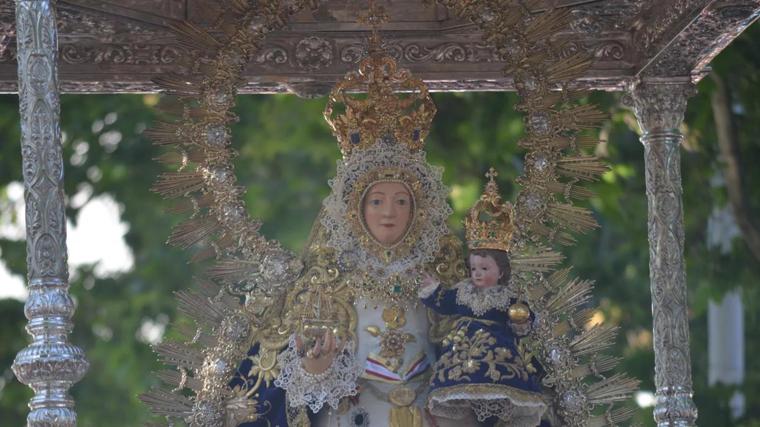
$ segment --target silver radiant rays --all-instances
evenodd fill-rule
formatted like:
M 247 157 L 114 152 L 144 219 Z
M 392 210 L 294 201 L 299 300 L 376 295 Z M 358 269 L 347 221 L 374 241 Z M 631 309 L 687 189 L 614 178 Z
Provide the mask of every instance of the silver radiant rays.
M 82 378 L 89 365 L 82 351 L 68 342 L 68 335 L 73 327 L 71 319 L 74 312 L 74 303 L 68 292 L 68 275 L 63 185 L 63 165 L 59 121 L 60 110 L 57 75 L 57 39 L 54 0 L 16 0 L 16 15 L 18 50 L 18 70 L 22 144 L 23 172 L 25 191 L 28 277 L 29 296 L 25 306 L 25 314 L 29 321 L 27 331 L 32 337 L 32 343 L 17 355 L 12 368 L 19 381 L 34 389 L 35 394 L 29 404 L 31 410 L 27 419 L 28 427 L 41 427 L 76 426 L 76 416 L 73 399 L 68 395 L 69 388 Z

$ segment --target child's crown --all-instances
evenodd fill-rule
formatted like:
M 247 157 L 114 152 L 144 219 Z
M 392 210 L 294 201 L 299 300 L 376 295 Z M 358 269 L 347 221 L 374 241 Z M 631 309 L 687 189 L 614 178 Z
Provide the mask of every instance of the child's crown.
M 498 175 L 494 168 L 490 168 L 486 176 L 489 180 L 481 197 L 469 211 L 464 221 L 467 242 L 469 250 L 486 249 L 495 249 L 509 252 L 511 245 L 511 241 L 514 230 L 514 216 L 512 204 L 508 202 L 501 203 L 498 186 L 493 179 Z

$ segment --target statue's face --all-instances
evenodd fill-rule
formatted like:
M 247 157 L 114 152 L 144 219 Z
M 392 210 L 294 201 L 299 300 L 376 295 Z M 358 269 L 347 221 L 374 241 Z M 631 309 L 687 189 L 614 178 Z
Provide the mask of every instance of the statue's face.
M 397 243 L 404 237 L 410 224 L 414 207 L 412 195 L 407 186 L 399 182 L 379 182 L 370 186 L 366 192 L 362 202 L 362 212 L 364 223 L 368 231 L 376 241 L 385 246 L 389 247 Z

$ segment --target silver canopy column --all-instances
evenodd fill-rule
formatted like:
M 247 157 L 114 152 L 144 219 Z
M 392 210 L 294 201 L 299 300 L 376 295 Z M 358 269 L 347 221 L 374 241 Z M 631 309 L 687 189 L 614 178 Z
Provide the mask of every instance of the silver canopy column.
M 25 190 L 28 280 L 29 295 L 25 307 L 25 314 L 28 319 L 27 331 L 32 337 L 32 343 L 17 355 L 12 368 L 19 381 L 34 389 L 35 394 L 29 404 L 31 410 L 26 421 L 29 427 L 76 426 L 76 416 L 73 399 L 68 395 L 69 388 L 82 378 L 89 365 L 82 351 L 68 342 L 68 336 L 73 326 L 74 303 L 68 292 L 68 274 L 63 184 L 63 164 L 59 120 L 60 111 L 57 72 L 57 39 L 55 9 L 55 0 L 16 0 L 16 19 L 18 47 L 18 74 L 22 145 L 23 177 Z
M 658 426 L 694 426 L 697 418 L 697 410 L 692 399 L 692 388 L 686 279 L 684 260 L 684 236 L 682 190 L 680 163 L 680 144 L 683 138 L 678 128 L 682 122 L 688 99 L 695 91 L 689 78 L 677 79 L 652 79 L 636 83 L 631 89 L 635 113 L 642 130 L 641 141 L 645 150 L 646 192 L 648 203 L 648 227 L 655 363 L 656 404 L 653 414 Z

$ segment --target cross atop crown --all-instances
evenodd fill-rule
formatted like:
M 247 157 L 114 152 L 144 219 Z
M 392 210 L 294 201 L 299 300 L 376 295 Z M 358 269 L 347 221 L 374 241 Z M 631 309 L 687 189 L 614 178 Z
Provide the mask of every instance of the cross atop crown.
M 485 177 L 489 179 L 489 182 L 494 182 L 494 180 L 498 175 L 498 173 L 492 166 L 487 173 L 486 172 Z

